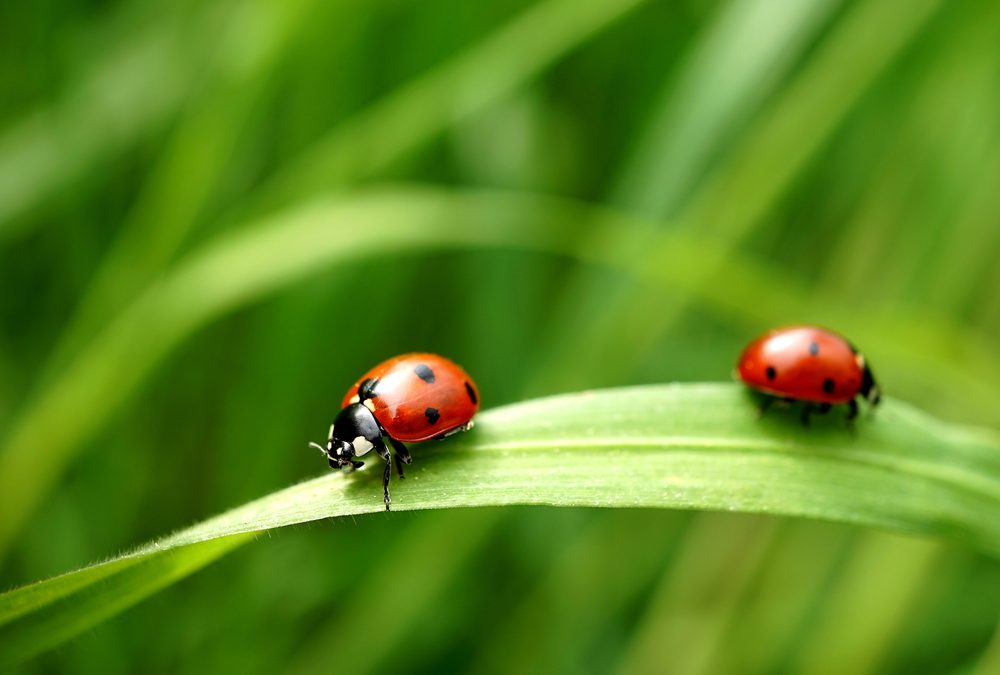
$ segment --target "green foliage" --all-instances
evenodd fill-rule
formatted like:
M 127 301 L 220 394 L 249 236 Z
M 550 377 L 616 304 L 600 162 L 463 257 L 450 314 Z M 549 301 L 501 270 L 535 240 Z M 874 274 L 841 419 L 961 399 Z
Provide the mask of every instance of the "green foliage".
M 226 0 L 198 3 L 68 2 L 0 6 L 0 591 L 0 651 L 27 672 L 664 672 L 997 672 L 997 435 L 1000 419 L 1000 276 L 997 269 L 1000 156 L 1000 4 L 985 2 L 810 0 L 778 9 L 772 0 L 689 3 L 583 0 L 412 3 Z M 420 450 L 412 479 L 394 486 L 399 511 L 271 530 L 268 540 L 245 546 L 257 528 L 379 508 L 376 472 L 302 480 L 326 469 L 304 442 L 322 436 L 345 386 L 378 359 L 415 348 L 455 357 L 477 378 L 488 411 L 475 434 Z M 866 352 L 891 400 L 852 435 L 832 416 L 805 430 L 780 411 L 760 421 L 735 385 L 633 386 L 726 380 L 745 340 L 775 323 L 820 322 L 846 333 Z M 645 509 L 436 508 L 534 501 L 568 505 L 639 501 Z M 175 530 L 159 545 L 56 576 Z M 638 394 L 662 400 L 669 414 L 629 401 Z M 534 397 L 606 387 L 630 388 L 550 399 Z M 689 479 L 667 490 L 645 475 Z M 590 408 L 606 396 L 616 418 Z M 201 541 L 218 524 L 234 535 Z
M 405 483 L 395 482 L 395 510 L 528 504 L 628 508 L 684 508 L 803 516 L 960 539 L 992 555 L 1000 555 L 1000 437 L 941 424 L 894 400 L 853 428 L 837 415 L 807 428 L 778 411 L 761 420 L 751 397 L 738 385 L 687 385 L 642 387 L 567 395 L 517 404 L 480 414 L 476 431 L 422 452 Z M 354 475 L 334 474 L 307 481 L 252 502 L 110 561 L 0 595 L 0 663 L 11 663 L 52 646 L 215 559 L 246 540 L 246 534 L 325 518 L 374 512 L 382 509 L 377 469 Z

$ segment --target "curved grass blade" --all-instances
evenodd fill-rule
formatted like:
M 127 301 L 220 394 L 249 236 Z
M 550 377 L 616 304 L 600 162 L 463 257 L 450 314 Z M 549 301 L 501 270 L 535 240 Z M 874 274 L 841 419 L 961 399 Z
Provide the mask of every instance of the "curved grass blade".
M 371 175 L 387 167 L 447 127 L 499 101 L 645 1 L 610 2 L 606 0 L 548 0 L 528 8 L 467 49 L 396 89 L 328 132 L 260 185 L 250 203 L 234 209 L 241 213 L 259 213 L 272 203 L 331 189 Z M 296 37 L 302 18 L 309 15 L 310 0 L 285 3 L 262 23 L 271 26 L 273 33 L 250 61 L 255 68 L 204 99 L 167 147 L 153 176 L 108 254 L 46 366 L 47 373 L 60 369 L 80 343 L 134 287 L 142 288 L 161 269 L 187 237 L 240 127 L 237 122 L 248 112 L 285 44 Z M 182 159 L 198 154 L 195 172 Z
M 257 50 L 266 48 L 280 22 L 270 3 L 227 1 L 196 6 L 191 13 L 179 6 L 150 7 L 141 14 L 124 11 L 110 21 L 110 34 L 98 31 L 78 38 L 93 44 L 108 44 L 106 52 L 88 57 L 88 62 L 65 78 L 74 84 L 59 98 L 45 103 L 9 128 L 0 129 L 0 246 L 16 235 L 24 236 L 26 228 L 39 223 L 23 218 L 72 183 L 157 130 L 199 93 L 198 86 L 224 86 L 248 75 L 244 67 L 253 62 Z M 254 30 L 255 40 L 233 39 Z
M 784 7 L 765 0 L 738 0 L 722 5 L 713 20 L 685 56 L 680 73 L 666 78 L 663 89 L 621 170 L 609 201 L 653 218 L 672 215 L 694 190 L 693 186 L 708 164 L 711 155 L 736 128 L 750 120 L 760 105 L 801 58 L 803 52 L 842 4 L 842 0 L 809 0 Z
M 546 0 L 534 4 L 467 49 L 401 87 L 338 126 L 310 145 L 306 152 L 270 178 L 253 206 L 260 209 L 277 204 L 286 204 L 345 182 L 369 176 L 387 168 L 446 127 L 487 108 L 529 81 L 564 56 L 642 4 L 645 0 Z
M 250 539 L 252 535 L 242 534 L 190 544 L 180 548 L 129 555 L 5 594 L 0 602 L 0 666 L 8 666 L 55 647 L 85 630 L 115 615 L 161 589 L 204 567 Z
M 389 188 L 314 202 L 232 232 L 189 258 L 124 312 L 16 418 L 0 449 L 0 494 L 4 494 L 4 509 L 0 516 L 0 554 L 4 551 L 33 510 L 87 441 L 92 439 L 153 370 L 183 340 L 210 321 L 314 274 L 344 263 L 400 252 L 436 249 L 513 248 L 548 252 L 616 268 L 660 286 L 698 290 L 706 300 L 741 317 L 769 311 L 766 322 L 817 303 L 794 297 L 786 287 L 732 260 L 726 274 L 742 276 L 721 287 L 703 285 L 699 264 L 715 252 L 710 243 L 686 234 L 659 233 L 650 223 L 578 203 L 513 193 L 461 192 L 423 188 Z M 875 362 L 887 357 L 903 358 L 903 363 L 921 362 L 920 373 L 932 374 L 934 387 L 950 386 L 956 396 L 967 396 L 967 406 L 990 406 L 1000 395 L 993 373 L 1000 369 L 989 350 L 934 332 L 934 325 L 886 324 L 884 317 L 868 328 L 855 308 L 838 312 L 832 307 L 826 317 L 848 320 L 843 329 L 860 328 L 864 333 L 853 333 Z M 962 344 L 962 351 L 921 349 L 924 344 Z M 768 293 L 770 306 L 744 301 L 755 293 Z M 576 236 L 581 226 L 591 227 L 593 236 L 582 239 Z M 630 237 L 635 245 L 619 245 Z M 607 258 L 609 250 L 621 257 Z
M 702 255 L 696 272 L 701 285 L 726 285 L 721 281 L 740 244 L 762 224 L 764 219 L 879 77 L 912 43 L 942 3 L 938 0 L 923 0 L 908 4 L 904 10 L 891 0 L 852 4 L 790 83 L 781 90 L 720 162 L 701 182 L 697 191 L 675 205 L 676 229 L 716 236 L 720 243 L 711 256 Z M 644 353 L 679 320 L 698 293 L 688 293 L 651 306 L 647 298 L 621 293 L 619 298 L 600 297 L 591 290 L 579 313 L 561 312 L 560 319 L 586 317 L 591 339 L 587 342 L 568 340 L 577 330 L 559 332 L 546 352 L 569 355 L 564 361 L 550 359 L 534 373 L 535 383 L 560 379 L 574 389 L 583 385 L 573 364 L 595 360 L 600 349 L 605 349 L 622 325 L 636 326 L 630 338 L 637 353 Z
M 737 384 L 692 384 L 654 386 L 578 393 L 530 401 L 482 413 L 475 431 L 444 443 L 423 446 L 407 481 L 394 484 L 394 506 L 398 510 L 527 504 L 562 506 L 701 509 L 801 516 L 953 539 L 1000 558 L 1000 438 L 988 432 L 946 425 L 898 401 L 888 400 L 876 414 L 865 415 L 852 430 L 839 414 L 816 419 L 812 427 L 802 427 L 795 415 L 779 409 L 760 419 L 752 398 Z M 0 664 L 10 664 L 50 647 L 213 560 L 259 531 L 332 517 L 381 511 L 378 467 L 352 475 L 327 474 L 264 497 L 113 560 L 0 595 Z

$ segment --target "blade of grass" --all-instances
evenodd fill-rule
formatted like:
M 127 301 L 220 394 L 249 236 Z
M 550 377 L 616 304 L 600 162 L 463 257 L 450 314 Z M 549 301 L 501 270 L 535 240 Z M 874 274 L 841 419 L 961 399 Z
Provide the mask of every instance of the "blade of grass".
M 944 548 L 937 542 L 907 540 L 882 536 L 865 538 L 843 574 L 831 591 L 816 627 L 800 640 L 799 655 L 791 666 L 791 672 L 832 673 L 856 672 L 860 675 L 876 672 L 888 648 L 925 587 Z
M 940 0 L 921 0 L 902 7 L 890 0 L 858 4 L 839 23 L 798 77 L 783 93 L 772 108 L 742 141 L 730 160 L 711 176 L 709 181 L 686 206 L 679 218 L 683 222 L 706 225 L 711 231 L 737 238 L 767 213 L 792 183 L 794 178 L 830 137 L 853 107 L 879 76 L 912 42 L 941 5 Z
M 787 289 L 753 273 L 724 288 L 701 285 L 700 261 L 714 253 L 710 243 L 664 232 L 654 250 L 650 243 L 651 224 L 575 203 L 516 194 L 395 188 L 314 202 L 237 230 L 190 257 L 118 317 L 87 349 L 27 405 L 14 421 L 0 449 L 0 493 L 5 495 L 4 513 L 0 514 L 0 554 L 5 550 L 27 518 L 81 448 L 96 435 L 153 370 L 178 344 L 211 320 L 316 273 L 351 262 L 406 251 L 476 247 L 506 247 L 550 252 L 617 268 L 660 285 L 697 289 L 706 298 L 741 315 L 786 310 Z M 953 395 L 995 413 L 990 402 L 1000 397 L 993 373 L 1000 371 L 991 352 L 955 335 L 938 335 L 933 321 L 929 325 L 893 323 L 880 316 L 867 327 L 855 307 L 839 311 L 846 328 L 860 326 L 870 358 L 906 355 L 903 364 L 922 363 L 917 373 L 932 377 L 934 389 L 954 381 Z M 605 234 L 579 241 L 573 237 L 580 226 L 592 224 Z M 744 301 L 748 291 L 768 294 L 770 305 Z M 926 341 L 947 343 L 948 350 L 920 351 Z M 604 246 L 603 241 L 632 238 L 636 246 Z M 814 307 L 816 298 L 799 298 L 793 307 Z M 748 272 L 734 261 L 727 268 L 730 275 Z M 605 259 L 608 250 L 623 254 L 620 259 Z M 928 369 L 936 354 L 943 367 Z M 879 340 L 885 350 L 869 346 Z M 637 246 L 647 254 L 632 255 Z
M 30 404 L 11 429 L 0 452 L 0 493 L 5 495 L 5 508 L 0 517 L 0 552 L 4 548 L 80 447 L 93 436 L 161 359 L 193 331 L 212 318 L 300 279 L 345 261 L 415 248 L 458 246 L 477 241 L 484 245 L 520 245 L 559 250 L 561 242 L 570 241 L 573 224 L 567 221 L 541 228 L 533 221 L 517 226 L 499 220 L 486 227 L 455 229 L 457 224 L 476 220 L 476 210 L 449 213 L 447 204 L 426 202 L 415 193 L 399 202 L 373 193 L 359 201 L 355 199 L 321 201 L 265 221 L 250 230 L 226 237 L 189 261 L 166 281 L 153 287 L 114 322 Z M 55 427 L 49 421 L 60 419 Z
M 393 486 L 396 510 L 523 504 L 570 506 L 691 508 L 803 516 L 955 539 L 1000 557 L 1000 438 L 986 432 L 945 425 L 893 399 L 850 431 L 839 416 L 819 420 L 810 428 L 801 427 L 795 416 L 776 413 L 759 420 L 753 400 L 736 384 L 691 384 L 587 392 L 526 402 L 482 413 L 475 432 L 422 451 L 406 482 Z M 215 557 L 196 547 L 198 561 L 186 557 L 192 545 L 266 530 L 329 517 L 376 512 L 382 509 L 377 469 L 353 475 L 329 474 L 291 487 L 245 505 L 111 561 L 0 595 L 0 664 L 21 660 L 109 616 L 107 608 L 121 609 L 147 594 L 134 589 L 155 589 Z M 170 554 L 169 566 L 155 560 Z
M 751 675 L 780 672 L 783 655 L 787 654 L 797 632 L 826 588 L 836 566 L 848 550 L 851 537 L 857 531 L 834 527 L 816 527 L 814 522 L 787 523 L 779 529 L 777 544 L 740 615 L 740 620 L 725 637 L 726 649 L 716 655 L 715 664 L 720 672 L 740 672 Z
M 224 52 L 223 59 L 240 65 L 227 79 L 196 100 L 180 119 L 157 159 L 90 283 L 83 293 L 45 368 L 47 374 L 59 370 L 86 336 L 91 336 L 112 311 L 130 299 L 165 267 L 189 236 L 222 177 L 231 169 L 232 154 L 247 122 L 272 84 L 271 77 L 287 45 L 295 39 L 311 9 L 311 0 L 296 0 L 276 4 L 248 5 L 242 14 L 234 15 L 219 39 L 222 44 L 235 44 Z M 252 33 L 255 39 L 233 39 Z
M 203 6 L 192 13 L 169 10 L 153 16 L 132 17 L 133 8 L 126 8 L 125 15 L 108 37 L 90 36 L 94 44 L 111 43 L 110 48 L 69 78 L 76 83 L 58 100 L 46 104 L 0 135 L 0 244 L 34 220 L 21 218 L 77 179 L 94 172 L 94 167 L 159 128 L 184 104 L 199 86 L 222 83 L 241 74 L 238 54 L 226 54 L 227 58 L 215 58 L 219 45 L 219 24 L 241 23 L 245 17 L 259 11 L 259 3 L 225 1 Z
M 611 340 L 616 340 L 617 334 L 626 334 L 631 338 L 635 333 L 629 329 L 633 326 L 644 332 L 648 331 L 651 337 L 644 344 L 649 345 L 658 340 L 672 327 L 674 322 L 664 319 L 664 303 L 656 300 L 649 302 L 642 302 L 642 295 L 634 293 L 622 293 L 619 297 L 625 298 L 626 306 L 631 305 L 632 312 L 614 312 L 581 310 L 581 314 L 587 317 L 588 326 L 592 325 L 595 313 L 606 318 L 605 327 L 605 335 L 613 336 L 607 341 L 595 340 L 599 345 L 609 353 L 616 353 L 615 349 L 609 344 Z M 705 638 L 704 633 L 692 634 L 693 641 L 681 639 L 677 642 L 683 645 L 683 655 L 671 660 L 674 665 L 682 670 L 686 658 L 689 663 L 693 653 L 697 653 L 698 637 Z M 715 284 L 729 292 L 736 286 L 727 271 L 723 270 L 713 280 Z M 647 661 L 648 670 L 655 670 L 656 658 L 660 653 L 654 653 L 652 645 L 660 646 L 661 641 L 650 640 L 650 657 Z M 568 353 L 569 357 L 564 362 L 568 364 L 582 358 L 586 362 L 594 362 L 594 359 L 589 359 L 571 351 L 567 352 L 557 348 L 556 353 Z M 667 299 L 667 304 L 671 305 L 670 309 L 677 307 L 683 308 L 689 304 L 687 297 L 681 296 L 680 300 L 673 298 Z M 757 301 L 753 295 L 740 293 L 741 298 L 751 306 Z M 728 203 L 738 204 L 741 210 L 744 206 L 744 199 L 728 196 Z M 622 303 L 606 302 L 606 296 L 602 301 L 602 307 L 614 308 Z M 659 330 L 649 330 L 651 322 L 648 317 L 653 317 L 652 323 L 660 323 Z M 547 372 L 541 379 L 547 381 L 559 376 Z M 797 312 L 787 315 L 779 320 L 787 321 L 789 316 L 802 317 L 802 313 Z M 665 634 L 661 631 L 657 633 L 658 638 L 664 638 L 670 635 L 669 631 Z M 571 334 L 575 331 L 559 327 L 563 334 Z M 734 574 L 739 574 L 743 561 L 734 563 L 738 568 Z M 672 318 L 676 318 L 681 312 L 668 312 Z M 842 323 L 836 322 L 831 325 L 847 326 L 850 322 Z M 723 201 L 727 201 L 727 195 L 716 195 Z M 802 288 L 802 284 L 793 284 L 790 288 Z M 669 193 L 670 189 L 669 183 L 664 191 Z M 588 328 L 589 334 L 593 336 L 593 330 Z M 586 376 L 591 377 L 591 373 L 589 368 Z M 601 362 L 607 364 L 608 360 L 602 359 Z M 756 296 L 756 298 L 771 297 L 767 296 Z M 863 24 L 855 24 L 856 29 Z M 635 349 L 634 343 L 629 349 Z M 639 352 L 646 351 L 639 347 Z M 701 293 L 693 296 L 700 297 Z
M 678 208 L 692 193 L 699 177 L 704 174 L 709 158 L 740 124 L 746 124 L 762 102 L 800 58 L 802 53 L 840 4 L 842 0 L 812 0 L 783 5 L 763 0 L 736 0 L 724 4 L 715 20 L 696 43 L 684 62 L 679 76 L 668 81 L 657 105 L 635 143 L 633 152 L 627 157 L 610 199 L 614 203 L 654 219 L 673 216 Z
M 676 530 L 681 526 L 682 519 L 666 520 L 655 513 L 639 512 L 627 520 L 611 514 L 596 518 L 563 540 L 558 553 L 546 570 L 529 584 L 494 629 L 496 638 L 482 643 L 469 668 L 469 672 L 544 672 L 581 672 L 596 664 L 586 660 L 592 654 L 580 654 L 607 639 L 601 632 L 610 617 L 626 613 L 653 581 L 676 544 Z M 587 611 L 581 612 L 572 609 L 581 597 L 586 598 Z M 656 532 L 654 537 L 635 538 L 637 532 Z M 594 590 L 594 579 L 601 579 L 599 593 Z M 539 634 L 547 636 L 542 646 L 538 642 Z
M 382 553 L 371 571 L 372 578 L 383 579 L 379 592 L 385 597 L 394 599 L 392 617 L 385 616 L 385 608 L 372 601 L 370 588 L 360 585 L 338 601 L 339 608 L 336 616 L 315 627 L 308 646 L 298 651 L 294 660 L 284 666 L 289 675 L 304 675 L 329 672 L 334 662 L 338 671 L 358 675 L 371 672 L 384 672 L 385 663 L 394 647 L 403 644 L 411 625 L 426 619 L 452 587 L 458 574 L 493 536 L 505 512 L 496 510 L 488 513 L 472 514 L 455 513 L 444 525 L 438 520 L 416 524 Z M 338 654 L 332 662 L 326 657 L 330 646 L 358 625 L 380 626 L 378 650 L 350 650 L 350 654 Z M 405 561 L 406 567 L 414 569 L 434 569 L 434 574 L 426 583 L 414 586 L 410 577 L 400 573 L 400 561 Z
M 248 533 L 199 542 L 160 554 L 122 558 L 107 564 L 86 569 L 78 580 L 75 574 L 54 578 L 52 586 L 40 585 L 25 588 L 23 593 L 13 593 L 13 602 L 0 604 L 0 627 L 0 635 L 0 665 L 7 666 L 58 645 L 93 625 L 113 616 L 161 589 L 185 577 L 217 559 L 252 538 Z M 39 607 L 50 607 L 43 621 L 33 621 Z M 60 603 L 66 596 L 72 599 Z M 8 624 L 12 619 L 18 623 Z
M 844 160 L 853 166 L 862 162 L 858 181 L 867 187 L 853 214 L 842 225 L 842 233 L 826 256 L 824 281 L 854 296 L 875 292 L 913 304 L 912 293 L 922 302 L 938 298 L 942 307 L 951 308 L 960 298 L 956 291 L 978 281 L 973 271 L 984 269 L 977 261 L 994 249 L 988 245 L 996 229 L 989 217 L 997 200 L 995 181 L 999 140 L 990 114 L 999 96 L 995 48 L 998 20 L 997 7 L 965 6 L 951 32 L 906 95 L 886 101 L 887 120 L 875 119 L 862 138 L 880 137 L 878 147 L 862 146 Z M 942 243 L 930 247 L 934 255 L 914 255 L 922 236 L 945 236 Z M 871 279 L 879 279 L 878 289 L 872 289 Z M 928 204 L 928 197 L 936 198 L 940 205 Z M 903 237 L 909 245 L 898 246 Z
M 448 126 L 492 104 L 646 0 L 629 0 L 625 2 L 551 0 L 536 4 L 452 59 L 401 87 L 332 130 L 255 190 L 258 208 L 294 195 L 306 195 L 368 176 L 384 168 Z M 252 53 L 228 57 L 243 66 L 227 91 L 212 94 L 176 136 L 145 194 L 140 199 L 120 241 L 113 247 L 72 323 L 54 353 L 47 371 L 60 369 L 89 326 L 98 325 L 106 310 L 132 288 L 153 277 L 184 240 L 234 140 L 238 125 L 232 121 L 249 111 L 263 77 L 288 38 L 293 36 L 301 18 L 308 15 L 308 0 L 300 0 L 270 17 L 247 13 L 247 23 L 270 26 L 266 41 Z M 195 147 L 199 158 L 194 176 L 187 160 Z
M 792 82 L 786 86 L 729 153 L 725 162 L 713 170 L 696 192 L 677 211 L 678 227 L 720 239 L 713 256 L 701 255 L 696 273 L 704 286 L 724 273 L 739 244 L 759 225 L 882 72 L 907 48 L 939 6 L 942 0 L 920 0 L 902 7 L 893 0 L 877 0 L 854 5 L 833 29 Z M 605 346 L 612 343 L 621 326 L 630 326 L 630 352 L 644 353 L 690 307 L 691 293 L 665 302 L 631 294 L 623 302 L 603 304 L 587 315 L 589 340 L 570 342 L 564 339 L 547 351 L 562 356 L 536 371 L 536 391 L 542 390 L 547 381 L 561 381 L 573 388 L 584 386 L 577 363 L 602 363 Z M 558 335 L 575 335 L 574 329 Z
M 737 129 L 748 124 L 767 94 L 773 90 L 840 0 L 812 0 L 787 6 L 760 0 L 740 0 L 724 4 L 704 34 L 695 42 L 677 74 L 669 73 L 656 109 L 634 143 L 634 149 L 625 161 L 608 201 L 626 210 L 657 221 L 675 215 L 705 172 L 708 160 Z M 543 369 L 531 389 L 546 394 L 543 383 L 561 381 L 562 373 L 577 372 L 572 364 L 585 360 L 614 366 L 605 359 L 596 360 L 575 350 L 586 349 L 588 344 L 603 347 L 618 334 L 621 314 L 613 308 L 637 304 L 628 284 L 614 284 L 586 269 L 571 273 L 551 314 L 541 348 Z M 593 338 L 582 344 L 576 337 L 584 327 Z M 606 242 L 624 249 L 631 242 Z M 632 350 L 607 349 L 607 353 L 627 353 Z M 569 379 L 570 386 L 580 381 Z M 671 223 L 682 228 L 685 223 Z
M 640 622 L 632 633 L 616 670 L 620 674 L 660 673 L 667 661 L 675 675 L 694 675 L 721 671 L 711 666 L 725 650 L 720 648 L 728 626 L 737 608 L 766 561 L 779 526 L 775 521 L 762 519 L 748 522 L 734 519 L 728 514 L 704 514 L 694 519 L 681 545 L 678 558 L 664 573 Z
M 386 168 L 448 126 L 486 108 L 527 82 L 571 51 L 647 0 L 545 0 L 531 6 L 468 49 L 398 89 L 333 130 L 310 146 L 307 152 L 270 179 L 255 204 L 259 208 L 282 203 L 374 174 Z
M 970 675 L 995 675 L 1000 672 L 1000 622 L 998 620 L 997 629 L 989 645 L 984 649 L 970 669 Z
M 393 94 L 316 143 L 306 155 L 267 183 L 260 192 L 265 195 L 260 204 L 284 195 L 308 193 L 385 166 L 450 123 L 484 108 L 521 84 L 643 1 L 609 2 L 605 0 L 549 0 L 531 7 L 475 46 Z M 29 432 L 42 419 L 29 410 L 22 425 L 9 433 L 7 446 L 0 449 L 0 492 L 5 480 L 20 483 L 19 495 L 0 521 L 0 557 L 4 554 L 11 539 L 63 467 L 62 450 L 70 446 L 66 438 L 55 438 L 55 459 L 44 468 L 38 464 L 25 483 L 24 463 L 32 464 Z M 117 323 L 118 336 L 109 340 L 97 336 L 98 347 L 122 354 L 127 344 L 118 339 L 138 328 L 137 324 L 127 325 L 142 312 L 136 311 L 126 321 Z M 66 408 L 55 401 L 65 376 L 37 395 L 35 413 L 49 405 Z M 122 400 L 137 378 L 128 375 L 122 388 L 111 387 L 110 401 Z M 158 325 L 169 333 L 182 336 L 189 328 Z M 99 428 L 101 412 L 83 427 Z M 93 351 L 84 353 L 70 368 L 86 361 Z M 102 375 L 91 372 L 95 380 L 111 376 L 106 369 Z M 55 355 L 56 361 L 62 359 L 68 348 Z M 71 331 L 66 342 L 71 343 L 76 335 Z M 154 338 L 161 345 L 170 339 Z M 155 346 L 146 353 L 156 354 Z

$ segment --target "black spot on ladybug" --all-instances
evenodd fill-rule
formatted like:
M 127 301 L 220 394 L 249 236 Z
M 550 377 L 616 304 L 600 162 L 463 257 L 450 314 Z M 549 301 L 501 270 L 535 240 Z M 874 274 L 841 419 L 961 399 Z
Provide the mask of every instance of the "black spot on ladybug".
M 822 386 L 825 393 L 832 394 L 835 390 L 835 381 L 831 378 L 826 378 L 824 381 Z
M 765 372 L 768 380 L 772 381 L 776 378 L 777 374 L 775 368 L 772 366 L 768 366 Z
M 809 347 L 809 351 L 810 355 L 815 356 L 819 355 L 819 346 L 817 342 L 811 341 Z
M 428 383 L 435 383 L 435 376 L 431 368 L 424 364 L 419 364 L 414 368 L 414 372 L 424 381 Z
M 468 381 L 465 382 L 465 388 L 469 397 L 471 401 L 474 405 L 478 403 L 478 399 L 476 393 L 474 389 Z
M 437 423 L 440 417 L 440 412 L 435 408 L 429 407 L 425 409 L 424 413 L 430 425 L 433 425 Z

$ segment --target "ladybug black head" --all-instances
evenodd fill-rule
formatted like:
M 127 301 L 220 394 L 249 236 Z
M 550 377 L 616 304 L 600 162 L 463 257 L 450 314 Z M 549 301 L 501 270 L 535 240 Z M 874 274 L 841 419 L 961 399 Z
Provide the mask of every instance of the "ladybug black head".
M 354 455 L 353 446 L 345 441 L 333 438 L 329 440 L 327 445 L 326 452 L 331 468 L 340 468 L 352 463 L 352 459 Z
M 330 429 L 328 441 L 325 447 L 313 442 L 309 445 L 320 450 L 327 456 L 330 467 L 336 469 L 351 466 L 359 469 L 364 463 L 354 459 L 378 447 L 385 448 L 381 438 L 383 433 L 381 428 L 370 409 L 363 404 L 350 404 L 340 411 Z
M 330 467 L 334 469 L 339 469 L 348 465 L 354 465 L 355 468 L 360 468 L 364 463 L 352 461 L 353 453 L 353 447 L 348 443 L 333 438 L 331 433 L 331 437 L 325 446 L 310 441 L 309 445 L 323 453 L 328 459 Z

